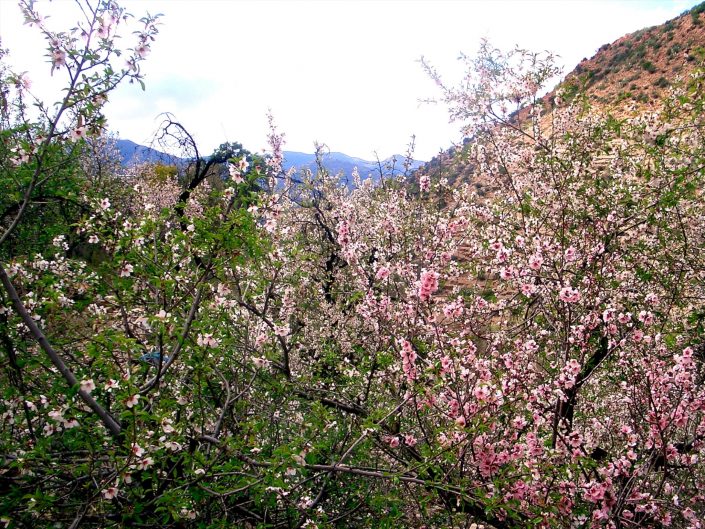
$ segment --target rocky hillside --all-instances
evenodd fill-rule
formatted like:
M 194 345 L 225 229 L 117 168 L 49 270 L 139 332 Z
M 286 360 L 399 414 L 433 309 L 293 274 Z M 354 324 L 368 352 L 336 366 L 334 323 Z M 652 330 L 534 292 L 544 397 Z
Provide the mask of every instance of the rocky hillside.
M 684 77 L 705 59 L 705 1 L 664 24 L 643 29 L 624 36 L 612 43 L 604 44 L 591 59 L 585 58 L 564 79 L 558 86 L 543 97 L 544 106 L 547 110 L 553 105 L 555 94 L 558 89 L 569 95 L 581 91 L 585 93 L 593 106 L 610 110 L 613 114 L 623 115 L 653 108 L 658 105 L 668 88 L 680 77 Z M 432 175 L 441 175 L 452 181 L 473 181 L 473 168 L 463 158 L 464 145 L 452 147 L 423 166 L 420 172 Z M 474 181 L 474 185 L 481 196 L 494 191 L 492 182 Z M 524 122 L 529 112 L 525 109 L 516 113 L 515 118 L 519 124 Z
M 598 104 L 611 105 L 632 101 L 643 104 L 657 104 L 666 88 L 679 76 L 687 74 L 702 57 L 702 52 L 705 45 L 705 1 L 678 17 L 658 26 L 643 29 L 625 36 L 610 44 L 604 44 L 591 59 L 583 59 L 567 77 L 566 81 L 577 81 L 585 87 L 590 97 Z

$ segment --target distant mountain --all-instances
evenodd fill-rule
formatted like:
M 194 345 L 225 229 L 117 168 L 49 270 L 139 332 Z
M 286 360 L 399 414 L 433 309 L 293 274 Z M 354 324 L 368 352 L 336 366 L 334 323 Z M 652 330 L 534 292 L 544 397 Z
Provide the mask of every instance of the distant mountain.
M 361 178 L 365 179 L 371 177 L 378 180 L 381 168 L 384 174 L 390 174 L 399 175 L 404 173 L 405 169 L 404 165 L 405 157 L 401 155 L 396 155 L 380 161 L 371 161 L 351 156 L 338 152 L 330 152 L 322 155 L 322 165 L 332 174 L 340 174 L 345 178 L 351 179 L 354 168 L 357 168 Z M 294 167 L 299 171 L 307 169 L 316 172 L 316 158 L 314 154 L 284 151 L 284 171 Z M 420 167 L 424 162 L 413 160 L 410 165 L 409 172 L 413 171 Z
M 138 144 L 130 140 L 120 139 L 116 141 L 116 146 L 120 154 L 122 166 L 129 166 L 147 162 L 151 163 L 178 164 L 182 159 L 162 152 L 155 149 Z
M 363 180 L 371 176 L 376 181 L 379 177 L 380 165 L 385 173 L 397 175 L 404 173 L 404 165 L 405 157 L 401 155 L 395 155 L 379 162 L 365 160 L 337 152 L 330 152 L 322 155 L 322 165 L 332 174 L 341 174 L 342 178 L 347 181 L 351 180 L 354 168 L 357 168 L 360 175 Z M 146 162 L 153 163 L 178 164 L 184 162 L 182 158 L 175 157 L 149 147 L 137 144 L 129 140 L 117 140 L 117 147 L 120 153 L 122 165 L 128 166 Z M 284 151 L 284 162 L 283 167 L 286 172 L 293 167 L 300 171 L 307 169 L 316 172 L 316 154 L 288 151 Z M 413 171 L 420 167 L 424 163 L 419 161 L 412 161 L 408 170 Z

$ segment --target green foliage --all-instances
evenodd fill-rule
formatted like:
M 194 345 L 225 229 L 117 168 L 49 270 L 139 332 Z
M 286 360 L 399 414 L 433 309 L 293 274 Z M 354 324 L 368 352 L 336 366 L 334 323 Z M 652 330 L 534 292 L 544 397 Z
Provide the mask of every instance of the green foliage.
M 650 61 L 643 61 L 641 65 L 643 69 L 650 73 L 654 73 L 657 69 L 655 65 Z
M 662 76 L 656 81 L 655 86 L 656 86 L 660 88 L 667 88 L 671 83 L 664 77 Z
M 49 146 L 43 157 L 43 163 L 55 168 L 51 179 L 35 194 L 31 203 L 26 207 L 17 226 L 0 251 L 0 259 L 8 259 L 40 253 L 51 244 L 53 238 L 69 231 L 69 227 L 79 219 L 82 213 L 81 201 L 85 189 L 78 174 L 78 156 L 75 149 L 66 154 L 61 147 Z M 19 214 L 25 197 L 20 191 L 28 185 L 37 169 L 37 161 L 27 163 L 18 168 L 10 166 L 11 155 L 7 151 L 0 155 L 5 162 L 0 167 L 0 186 L 9 191 L 0 195 L 0 226 L 7 229 Z M 4 135 L 12 132 L 3 130 Z

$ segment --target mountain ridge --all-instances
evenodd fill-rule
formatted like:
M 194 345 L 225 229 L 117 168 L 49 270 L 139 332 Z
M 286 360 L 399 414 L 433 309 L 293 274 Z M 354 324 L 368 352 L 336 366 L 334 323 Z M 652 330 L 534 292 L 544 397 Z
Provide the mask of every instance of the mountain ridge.
M 373 161 L 351 156 L 341 152 L 326 152 L 321 155 L 322 165 L 332 174 L 341 174 L 347 178 L 351 178 L 355 167 L 363 180 L 369 176 L 378 177 L 380 170 L 388 169 L 391 174 L 403 174 L 404 168 L 405 156 L 397 154 L 381 160 Z M 118 139 L 116 143 L 122 165 L 127 166 L 143 163 L 154 163 L 177 164 L 184 162 L 182 158 L 170 155 L 153 148 L 138 144 L 128 139 Z M 295 151 L 284 151 L 284 163 L 283 168 L 286 172 L 293 167 L 300 171 L 305 169 L 316 170 L 317 158 L 315 153 L 306 153 Z M 413 159 L 408 170 L 412 171 L 418 169 L 424 162 Z

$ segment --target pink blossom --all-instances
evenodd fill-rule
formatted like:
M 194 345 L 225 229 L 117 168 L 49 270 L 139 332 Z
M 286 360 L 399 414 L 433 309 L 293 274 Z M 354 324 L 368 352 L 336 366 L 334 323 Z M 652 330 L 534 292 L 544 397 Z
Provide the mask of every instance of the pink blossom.
M 500 278 L 503 280 L 511 280 L 514 275 L 514 269 L 511 267 L 502 267 L 500 270 Z
M 421 192 L 428 192 L 430 188 L 430 177 L 427 175 L 422 175 L 419 179 L 419 187 Z
M 385 266 L 381 266 L 378 270 L 375 276 L 376 280 L 383 280 L 387 278 L 389 276 L 390 272 L 389 268 Z
M 569 286 L 565 286 L 560 290 L 559 297 L 560 300 L 566 303 L 574 303 L 578 302 L 581 298 L 580 292 L 576 289 Z
M 530 257 L 528 262 L 529 264 L 529 268 L 536 271 L 540 269 L 543 263 L 543 259 L 540 255 L 536 254 Z
M 50 436 L 57 432 L 58 430 L 56 426 L 52 424 L 48 423 L 46 423 L 43 428 L 43 432 L 45 436 Z
M 521 286 L 521 293 L 526 296 L 529 296 L 535 293 L 537 289 L 535 285 L 528 283 L 523 283 Z
M 131 451 L 133 455 L 139 458 L 144 454 L 144 449 L 134 442 L 131 446 Z
M 96 387 L 94 381 L 91 379 L 85 379 L 87 380 L 82 380 L 80 383 L 80 389 L 86 393 L 90 394 Z
M 639 321 L 643 323 L 645 326 L 649 326 L 653 324 L 654 320 L 654 316 L 652 312 L 643 310 L 639 313 L 638 317 Z
M 191 520 L 195 520 L 197 516 L 197 512 L 191 509 L 182 508 L 179 513 L 181 517 Z
M 30 153 L 29 153 L 23 149 L 19 148 L 12 149 L 14 154 L 13 165 L 20 165 L 29 162 L 30 158 Z
M 52 52 L 52 59 L 53 67 L 55 68 L 66 65 L 66 53 L 63 49 L 55 48 Z
M 647 294 L 644 299 L 645 302 L 651 305 L 655 305 L 659 303 L 659 299 L 658 295 L 652 292 L 652 293 Z
M 16 85 L 21 90 L 31 90 L 32 82 L 25 71 L 17 76 Z
M 568 443 L 571 447 L 576 448 L 580 447 L 583 441 L 582 438 L 581 434 L 579 432 L 573 431 L 568 436 Z
M 583 494 L 586 500 L 591 502 L 596 503 L 603 499 L 605 495 L 605 487 L 601 484 L 593 481 L 586 484 L 585 489 Z
M 86 136 L 86 130 L 85 126 L 80 126 L 73 129 L 71 130 L 70 135 L 70 139 L 75 142 L 85 138 Z
M 566 363 L 566 369 L 571 375 L 576 376 L 580 371 L 581 367 L 580 363 L 576 360 L 572 359 Z
M 575 247 L 571 246 L 565 250 L 565 257 L 566 261 L 571 262 L 577 260 L 578 256 L 578 253 Z
M 490 392 L 489 388 L 485 385 L 479 385 L 474 389 L 473 394 L 479 401 L 484 401 L 489 397 L 490 393 Z
M 255 367 L 259 369 L 265 368 L 270 364 L 269 360 L 264 357 L 252 357 L 252 361 Z
M 169 450 L 173 452 L 176 452 L 182 449 L 182 445 L 180 443 L 173 441 L 168 441 L 164 442 L 164 447 Z
M 119 274 L 120 277 L 129 277 L 132 273 L 134 269 L 132 265 L 128 263 L 125 263 L 121 268 Z
M 201 347 L 210 347 L 214 348 L 219 345 L 219 341 L 213 337 L 212 333 L 207 333 L 205 334 L 199 334 L 197 338 L 197 345 Z
M 118 495 L 118 489 L 116 486 L 112 486 L 102 490 L 102 495 L 104 499 L 109 500 L 110 500 L 114 498 Z
M 146 58 L 150 51 L 150 47 L 149 45 L 145 43 L 146 44 L 142 44 L 135 48 L 135 53 L 142 59 Z
M 682 516 L 686 519 L 694 524 L 699 521 L 698 520 L 698 515 L 689 507 L 687 507 L 681 511 Z
M 97 34 L 101 39 L 106 39 L 109 37 L 112 26 L 110 22 L 108 21 L 104 21 L 98 29 Z
M 437 291 L 439 286 L 438 280 L 439 278 L 439 273 L 429 270 L 423 270 L 421 274 L 418 294 L 420 301 L 428 301 L 433 293 Z
M 443 308 L 443 314 L 448 318 L 456 318 L 461 317 L 464 311 L 463 300 L 456 300 L 450 303 L 446 304 Z
M 274 328 L 274 333 L 276 336 L 283 337 L 287 336 L 290 332 L 290 328 L 288 324 L 284 324 L 280 325 L 275 325 Z
M 416 379 L 417 375 L 415 364 L 417 355 L 409 341 L 402 339 L 401 342 L 402 347 L 401 354 L 403 371 L 407 377 L 407 380 L 412 381 Z
M 617 319 L 622 325 L 629 323 L 631 320 L 631 313 L 619 313 Z
M 446 448 L 447 448 L 452 445 L 452 440 L 448 438 L 448 436 L 444 433 L 440 433 L 438 436 L 438 442 L 441 447 Z
M 515 417 L 512 422 L 512 426 L 518 430 L 522 429 L 528 424 L 525 418 L 520 416 L 519 417 Z
M 232 164 L 228 164 L 228 168 L 231 179 L 237 184 L 244 182 L 244 178 L 243 178 L 240 170 L 236 166 Z
M 137 468 L 140 470 L 145 470 L 154 464 L 154 459 L 151 457 L 147 457 L 142 459 L 137 463 Z
M 445 372 L 449 371 L 453 364 L 452 359 L 448 356 L 447 355 L 441 358 L 441 362 L 442 370 Z
M 344 247 L 348 245 L 350 241 L 350 232 L 349 223 L 346 221 L 341 221 L 338 226 L 338 241 L 341 246 Z
M 49 417 L 56 422 L 61 423 L 65 422 L 65 421 L 62 410 L 57 409 L 50 411 L 48 414 Z
M 132 408 L 137 404 L 140 397 L 140 395 L 138 394 L 134 394 L 125 401 L 125 403 L 128 408 Z

